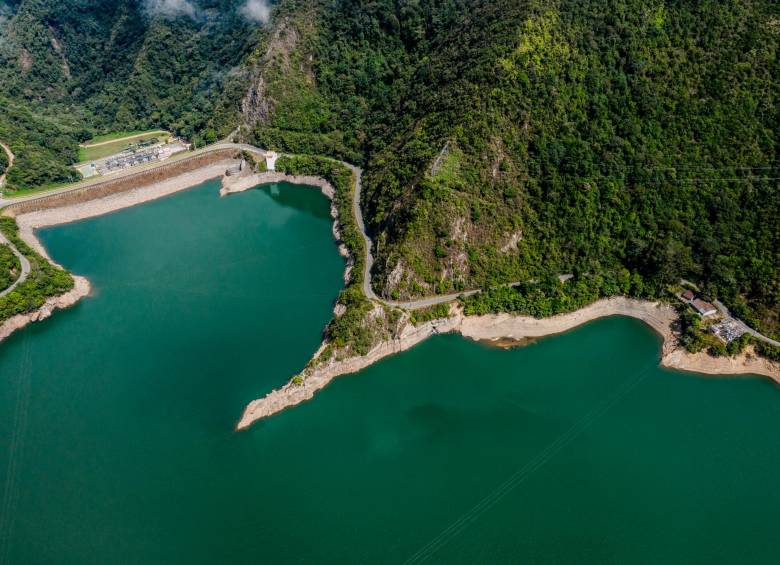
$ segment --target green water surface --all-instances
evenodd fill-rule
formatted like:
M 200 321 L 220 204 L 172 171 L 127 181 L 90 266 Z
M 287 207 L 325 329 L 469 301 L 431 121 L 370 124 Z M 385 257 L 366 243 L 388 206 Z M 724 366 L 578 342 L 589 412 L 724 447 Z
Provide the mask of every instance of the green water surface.
M 331 238 L 328 202 L 315 189 L 278 184 L 219 200 L 215 181 L 174 196 L 103 217 L 45 230 L 40 237 L 55 259 L 93 282 L 96 293 L 76 306 L 12 336 L 0 348 L 0 564 L 518 563 L 523 564 L 775 564 L 780 562 L 777 533 L 780 510 L 780 393 L 769 381 L 749 378 L 711 379 L 658 369 L 660 339 L 641 323 L 623 318 L 605 319 L 521 349 L 500 351 L 453 336 L 439 336 L 355 375 L 339 379 L 311 401 L 235 434 L 232 429 L 246 403 L 283 383 L 304 365 L 317 346 L 342 282 L 343 263 Z

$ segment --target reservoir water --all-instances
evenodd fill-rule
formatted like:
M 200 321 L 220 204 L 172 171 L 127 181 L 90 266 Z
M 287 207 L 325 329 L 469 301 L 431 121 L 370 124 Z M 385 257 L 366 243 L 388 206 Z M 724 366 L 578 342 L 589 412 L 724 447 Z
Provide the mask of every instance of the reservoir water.
M 96 293 L 73 308 L 12 336 L 0 349 L 0 564 L 321 564 L 326 563 L 777 564 L 780 553 L 777 546 L 780 392 L 771 382 L 754 378 L 708 378 L 658 369 L 660 339 L 639 321 L 612 317 L 514 351 L 495 350 L 454 336 L 441 336 L 357 374 L 339 379 L 312 400 L 236 434 L 232 429 L 246 403 L 283 383 L 304 365 L 317 346 L 342 282 L 343 265 L 330 235 L 329 203 L 314 189 L 280 183 L 219 200 L 215 181 L 171 197 L 95 219 L 43 230 L 40 237 L 55 260 L 92 281 Z

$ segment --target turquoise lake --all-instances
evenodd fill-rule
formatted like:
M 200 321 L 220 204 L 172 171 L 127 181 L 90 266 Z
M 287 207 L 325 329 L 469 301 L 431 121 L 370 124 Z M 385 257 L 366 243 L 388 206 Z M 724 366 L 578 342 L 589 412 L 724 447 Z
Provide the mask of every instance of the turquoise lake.
M 54 259 L 94 283 L 94 294 L 71 309 L 13 335 L 0 348 L 0 564 L 371 564 L 432 563 L 604 564 L 775 564 L 780 562 L 776 528 L 780 510 L 780 389 L 759 378 L 709 378 L 659 369 L 660 338 L 638 321 L 611 317 L 513 351 L 498 350 L 454 336 L 438 336 L 405 353 L 335 381 L 311 401 L 236 433 L 232 430 L 246 403 L 283 384 L 305 364 L 318 345 L 342 282 L 343 263 L 332 240 L 328 201 L 315 189 L 278 183 L 220 200 L 216 180 L 173 196 L 109 215 L 40 231 L 41 239 Z

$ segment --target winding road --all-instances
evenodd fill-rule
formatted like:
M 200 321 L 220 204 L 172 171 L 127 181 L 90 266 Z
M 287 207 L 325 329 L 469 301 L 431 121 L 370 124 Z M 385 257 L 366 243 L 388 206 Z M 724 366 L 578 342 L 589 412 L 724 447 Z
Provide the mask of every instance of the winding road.
M 374 292 L 371 282 L 371 272 L 374 262 L 372 241 L 367 233 L 361 205 L 362 177 L 362 170 L 353 164 L 335 160 L 348 168 L 356 175 L 356 186 L 353 196 L 353 211 L 355 220 L 366 245 L 366 257 L 364 269 L 363 291 L 366 297 L 389 306 L 410 310 L 419 309 L 455 301 L 461 296 L 470 296 L 481 291 L 475 290 L 434 296 L 408 301 L 398 301 L 388 300 L 380 297 Z M 0 198 L 0 209 L 15 203 L 28 202 L 47 198 L 55 194 L 61 194 L 81 189 L 101 182 L 90 178 L 90 181 L 31 195 L 15 198 Z M 264 155 L 266 150 L 249 144 L 226 142 L 221 142 L 193 151 L 186 158 L 191 158 L 208 153 L 227 149 L 244 150 L 255 154 Z M 134 171 L 130 170 L 109 177 L 108 181 L 132 175 L 143 171 Z M 166 161 L 155 165 L 160 167 L 169 161 Z M 144 172 L 155 167 L 143 168 Z
M 356 185 L 353 194 L 353 212 L 356 223 L 365 243 L 366 253 L 363 281 L 363 293 L 369 299 L 390 306 L 410 310 L 419 309 L 452 302 L 463 296 L 469 296 L 480 292 L 480 290 L 473 290 L 443 295 L 439 295 L 408 301 L 398 301 L 388 300 L 380 297 L 374 292 L 371 282 L 371 272 L 374 262 L 372 241 L 367 233 L 361 205 L 362 177 L 362 170 L 358 167 L 344 161 L 337 161 L 347 167 L 356 175 Z M 266 151 L 247 144 L 239 144 L 239 148 L 256 153 L 264 153 Z
M 381 298 L 374 292 L 371 282 L 371 272 L 374 262 L 372 250 L 373 244 L 367 233 L 361 207 L 362 170 L 353 164 L 335 160 L 348 168 L 356 175 L 356 186 L 353 195 L 353 215 L 366 245 L 366 256 L 362 290 L 368 299 L 390 306 L 410 310 L 419 309 L 452 302 L 463 296 L 470 296 L 482 292 L 478 289 L 406 301 L 394 301 Z M 228 149 L 243 150 L 264 156 L 267 151 L 252 145 L 224 141 L 191 152 L 185 159 L 217 151 Z M 24 202 L 47 198 L 53 194 L 59 194 L 84 188 L 85 184 L 81 183 L 74 186 L 70 186 L 24 197 L 9 199 L 0 198 L 0 209 L 17 202 Z M 0 297 L 10 292 L 27 278 L 30 268 L 29 261 L 12 245 L 0 235 L 0 243 L 8 244 L 22 263 L 22 274 L 13 285 L 0 293 Z M 759 333 L 736 318 L 732 318 L 744 327 L 745 331 L 761 341 L 780 347 L 780 343 Z M 727 308 L 716 300 L 716 305 L 724 316 L 731 318 Z M 110 176 L 114 179 L 135 174 L 142 171 L 129 171 Z M 573 274 L 563 274 L 558 277 L 563 282 L 573 277 Z M 8 154 L 12 163 L 13 155 L 8 147 L 0 142 Z M 168 161 L 157 164 L 151 168 L 164 165 Z M 508 286 L 515 286 L 521 283 L 509 283 Z
M 353 195 L 353 208 L 355 220 L 365 242 L 366 252 L 363 281 L 363 291 L 366 297 L 372 300 L 383 301 L 374 293 L 371 283 L 371 270 L 373 266 L 374 260 L 372 252 L 372 244 L 371 240 L 367 234 L 362 213 L 361 200 L 362 178 L 362 169 L 342 161 L 342 163 L 352 170 L 356 177 L 356 186 Z
M 391 306 L 410 310 L 419 309 L 452 302 L 462 296 L 470 296 L 481 291 L 474 290 L 444 295 L 440 295 L 409 301 L 395 301 L 383 299 L 375 294 L 371 282 L 371 272 L 374 262 L 372 250 L 372 242 L 366 231 L 362 210 L 361 201 L 362 179 L 362 169 L 342 161 L 341 163 L 352 170 L 356 176 L 356 186 L 353 195 L 353 208 L 355 220 L 365 242 L 366 250 L 366 256 L 363 281 L 363 292 L 367 298 Z
M 22 254 L 18 250 L 1 232 L 0 235 L 0 245 L 7 245 L 20 262 L 21 268 L 21 272 L 17 280 L 8 287 L 0 292 L 0 298 L 5 296 L 14 290 L 28 278 L 31 269 L 31 265 L 28 259 Z M 0 146 L 7 153 L 9 164 L 4 173 L 0 177 L 0 189 L 4 185 L 7 173 L 13 165 L 15 156 L 8 146 L 0 141 Z
M 347 167 L 356 175 L 356 186 L 353 195 L 353 215 L 366 245 L 366 256 L 362 290 L 368 299 L 390 306 L 410 310 L 420 309 L 453 302 L 462 296 L 471 296 L 482 291 L 478 289 L 442 295 L 436 295 L 408 301 L 397 301 L 381 298 L 374 292 L 371 282 L 371 272 L 374 262 L 372 241 L 367 233 L 361 205 L 362 183 L 362 170 L 349 162 L 333 160 Z M 91 185 L 100 184 L 101 181 L 91 179 L 88 181 L 36 194 L 10 199 L 4 199 L 0 196 L 0 209 L 15 203 L 28 202 L 47 198 L 55 194 L 60 194 L 82 189 Z M 228 150 L 241 150 L 264 156 L 267 150 L 249 144 L 224 141 L 193 151 L 182 160 L 217 151 Z M 109 180 L 126 177 L 164 165 L 167 161 L 136 171 L 124 171 L 110 176 Z M 561 281 L 568 279 L 572 275 L 561 275 Z M 509 283 L 509 286 L 515 286 L 519 283 Z

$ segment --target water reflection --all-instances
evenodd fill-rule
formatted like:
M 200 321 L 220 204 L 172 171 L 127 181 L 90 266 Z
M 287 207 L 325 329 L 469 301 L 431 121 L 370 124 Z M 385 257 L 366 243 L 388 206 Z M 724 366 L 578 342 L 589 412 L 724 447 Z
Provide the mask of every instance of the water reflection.
M 276 203 L 305 213 L 316 218 L 330 218 L 330 208 L 329 201 L 325 199 L 312 199 L 309 194 L 312 190 L 319 192 L 319 188 L 308 186 L 291 184 L 284 182 L 279 183 L 272 183 L 259 185 L 253 189 L 263 193 L 273 199 Z

